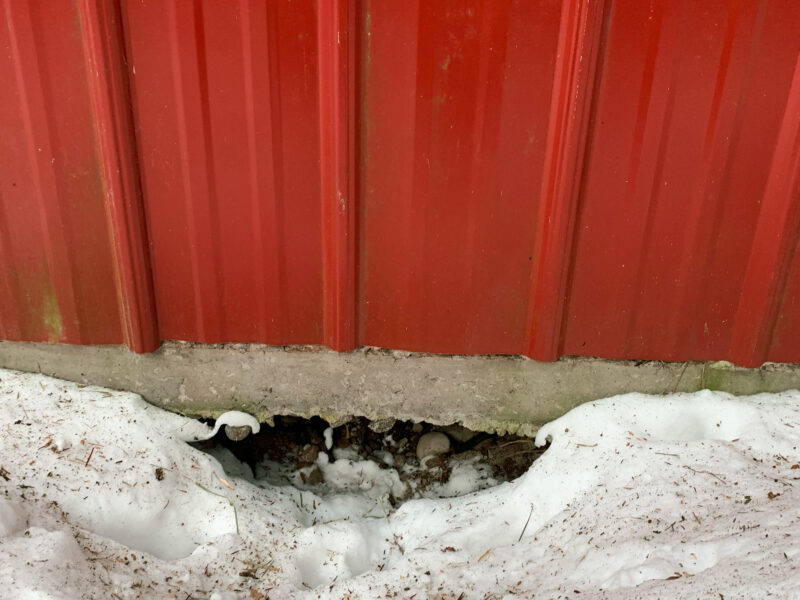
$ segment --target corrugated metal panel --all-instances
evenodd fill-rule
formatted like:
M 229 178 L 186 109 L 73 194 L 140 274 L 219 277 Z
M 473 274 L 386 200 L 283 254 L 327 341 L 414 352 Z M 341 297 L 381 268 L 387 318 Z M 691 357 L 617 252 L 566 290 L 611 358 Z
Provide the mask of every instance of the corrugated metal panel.
M 207 342 L 320 343 L 345 351 L 364 344 L 428 352 L 524 354 L 547 361 L 568 354 L 672 360 L 728 359 L 750 366 L 769 360 L 800 362 L 800 260 L 796 253 L 800 222 L 800 14 L 792 0 L 624 3 L 601 0 L 416 0 L 401 3 L 363 0 L 115 1 L 43 2 L 4 2 L 4 48 L 1 126 L 0 335 L 7 339 L 48 339 L 79 343 L 127 343 L 138 351 L 153 349 L 159 338 Z
M 473 2 L 432 0 L 401 3 L 371 2 L 366 9 L 362 69 L 362 200 L 364 205 L 363 286 L 362 323 L 365 344 L 421 351 L 461 353 L 525 353 L 529 289 L 542 185 L 561 11 L 558 2 Z
M 96 142 L 80 22 L 75 6 L 69 2 L 19 2 L 8 0 L 3 3 L 0 30 L 0 194 L 0 336 L 4 339 L 98 344 L 123 342 L 104 202 L 104 183 Z
M 772 357 L 764 343 L 753 353 L 750 328 L 772 328 L 777 314 L 754 298 L 762 292 L 777 301 L 783 287 L 772 288 L 766 277 L 784 278 L 785 265 L 762 255 L 775 242 L 792 245 L 797 235 L 796 224 L 783 223 L 778 231 L 772 211 L 797 211 L 798 198 L 792 187 L 777 180 L 797 178 L 797 90 L 800 14 L 795 3 L 719 1 L 698 3 L 689 1 L 608 5 L 601 71 L 594 92 L 593 122 L 579 206 L 561 353 L 598 355 L 614 358 L 656 358 L 670 360 L 731 358 L 751 366 Z M 794 314 L 800 306 L 786 306 Z
M 146 209 L 151 243 L 161 338 L 211 342 L 322 343 L 322 204 L 320 200 L 319 60 L 317 16 L 312 2 L 166 2 L 156 0 L 124 3 L 124 13 Z

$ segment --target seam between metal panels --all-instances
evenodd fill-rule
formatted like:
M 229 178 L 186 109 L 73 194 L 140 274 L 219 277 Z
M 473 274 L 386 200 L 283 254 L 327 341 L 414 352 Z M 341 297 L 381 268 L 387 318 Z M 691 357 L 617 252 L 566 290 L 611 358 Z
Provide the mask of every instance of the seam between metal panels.
M 317 4 L 317 18 L 319 53 L 318 75 L 319 79 L 320 161 L 323 248 L 323 338 L 326 345 L 338 351 L 349 351 L 356 347 L 356 233 L 355 228 L 358 209 L 357 188 L 354 181 L 356 165 L 354 152 L 355 124 L 354 84 L 355 80 L 355 0 L 332 0 Z

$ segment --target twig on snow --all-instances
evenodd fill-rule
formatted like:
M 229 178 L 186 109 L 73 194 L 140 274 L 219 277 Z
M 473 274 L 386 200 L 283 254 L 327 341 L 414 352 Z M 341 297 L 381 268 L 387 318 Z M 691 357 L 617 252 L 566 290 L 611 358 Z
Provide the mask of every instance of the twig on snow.
M 700 473 L 707 474 L 715 478 L 725 485 L 728 485 L 724 479 L 718 475 L 706 470 L 697 470 L 687 465 L 683 465 L 683 467 L 691 471 L 696 474 Z
M 532 514 L 534 507 L 533 503 L 531 503 L 531 508 L 528 517 L 520 535 L 517 542 L 521 541 L 522 538 L 529 524 Z
M 194 483 L 203 490 L 211 494 L 227 500 L 233 509 L 234 513 L 235 523 L 237 536 L 240 532 L 238 518 L 238 513 L 235 505 L 231 499 L 223 495 L 213 491 L 209 489 L 197 482 Z

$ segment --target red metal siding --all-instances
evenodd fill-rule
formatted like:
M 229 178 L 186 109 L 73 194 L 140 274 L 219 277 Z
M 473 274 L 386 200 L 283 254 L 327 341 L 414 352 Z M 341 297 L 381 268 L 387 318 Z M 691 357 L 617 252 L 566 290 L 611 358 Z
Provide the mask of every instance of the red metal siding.
M 560 10 L 558 2 L 479 2 L 424 0 L 417 2 L 371 2 L 367 7 L 361 62 L 362 200 L 363 204 L 362 305 L 363 341 L 370 345 L 431 352 L 524 354 L 527 312 L 533 250 L 547 136 Z
M 313 2 L 166 2 L 154 0 L 123 3 L 146 210 L 153 255 L 153 269 L 161 338 L 209 342 L 261 342 L 273 344 L 322 343 L 321 221 L 317 21 Z
M 797 362 L 797 345 L 800 338 L 800 310 L 796 307 L 800 306 L 800 235 L 796 235 L 790 267 L 787 271 L 787 280 L 782 296 L 775 298 L 779 303 L 777 317 L 773 325 L 770 358 L 776 362 Z
M 79 14 L 71 2 L 25 1 L 3 1 L 0 31 L 0 233 L 0 336 L 4 339 L 99 344 L 123 342 L 114 277 L 114 269 L 104 203 L 104 186 L 96 143 Z
M 753 367 L 766 360 L 800 362 L 800 17 L 794 0 L 658 0 L 626 3 L 607 0 L 293 0 L 220 2 L 143 0 L 62 1 L 4 1 L 3 11 L 0 110 L 0 338 L 126 344 L 138 351 L 152 350 L 160 339 L 281 344 L 316 343 L 347 351 L 363 344 L 427 352 L 523 354 L 546 361 L 568 354 L 666 360 L 727 359 Z
M 798 230 L 759 229 L 759 220 L 771 209 L 797 210 L 798 196 L 788 187 L 769 193 L 768 179 L 791 176 L 793 166 L 779 164 L 797 143 L 797 89 L 789 90 L 798 75 L 797 62 L 800 45 L 800 12 L 794 2 L 687 1 L 671 2 L 612 4 L 606 18 L 607 29 L 581 197 L 561 353 L 599 355 L 614 358 L 652 357 L 668 360 L 733 358 L 751 365 L 772 357 L 765 345 L 754 357 L 747 348 L 749 334 L 733 339 L 736 328 L 769 327 L 776 316 L 755 306 L 738 311 L 761 291 L 778 298 L 759 272 L 747 279 L 748 264 L 769 240 L 792 245 Z M 783 277 L 784 264 L 761 264 L 761 274 Z M 798 304 L 784 308 L 796 313 Z M 779 141 L 787 133 L 793 141 Z

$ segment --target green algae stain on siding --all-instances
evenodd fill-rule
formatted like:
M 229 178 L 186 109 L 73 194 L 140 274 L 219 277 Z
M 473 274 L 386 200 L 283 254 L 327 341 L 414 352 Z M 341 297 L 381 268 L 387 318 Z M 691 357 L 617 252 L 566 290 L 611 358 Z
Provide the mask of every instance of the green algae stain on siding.
M 50 343 L 59 342 L 62 338 L 62 318 L 57 298 L 51 277 L 48 269 L 44 270 L 45 277 L 42 289 L 42 298 L 40 308 L 41 319 L 47 332 L 47 338 Z

